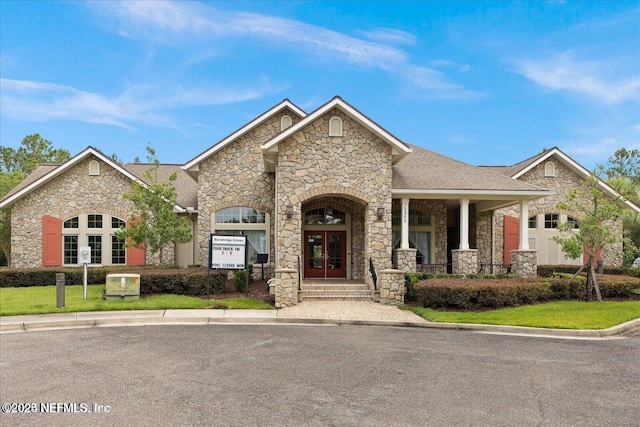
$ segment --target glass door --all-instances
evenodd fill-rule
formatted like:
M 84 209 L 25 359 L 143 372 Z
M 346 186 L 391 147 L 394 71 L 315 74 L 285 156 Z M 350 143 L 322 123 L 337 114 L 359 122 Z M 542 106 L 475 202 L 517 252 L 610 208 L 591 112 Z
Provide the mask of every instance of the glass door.
M 305 278 L 346 278 L 346 231 L 305 231 L 304 236 L 305 241 L 304 274 Z

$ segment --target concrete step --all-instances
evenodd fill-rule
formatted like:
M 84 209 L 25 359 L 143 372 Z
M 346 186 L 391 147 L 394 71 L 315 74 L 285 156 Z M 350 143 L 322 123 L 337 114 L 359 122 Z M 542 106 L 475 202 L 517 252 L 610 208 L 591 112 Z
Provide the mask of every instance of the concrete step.
M 353 300 L 368 301 L 372 299 L 371 291 L 368 285 L 364 283 L 326 282 L 317 281 L 302 283 L 300 294 L 301 300 Z

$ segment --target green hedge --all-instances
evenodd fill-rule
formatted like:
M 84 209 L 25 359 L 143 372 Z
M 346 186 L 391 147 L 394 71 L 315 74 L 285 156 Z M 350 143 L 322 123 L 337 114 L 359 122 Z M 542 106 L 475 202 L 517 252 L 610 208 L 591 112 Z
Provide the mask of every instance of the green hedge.
M 554 273 L 567 273 L 574 274 L 579 270 L 580 266 L 572 265 L 537 265 L 537 273 L 538 277 L 552 277 Z M 635 277 L 640 277 L 640 268 L 624 267 L 611 267 L 604 265 L 604 274 L 617 275 L 627 275 Z
M 224 293 L 224 286 L 227 278 L 226 273 L 210 272 L 203 268 L 191 269 L 125 269 L 89 268 L 87 272 L 87 284 L 104 284 L 106 280 L 106 275 L 114 273 L 135 273 L 141 276 L 140 290 L 142 294 L 158 294 L 165 293 L 187 295 L 204 295 L 208 293 Z M 83 271 L 79 268 L 43 268 L 41 269 L 6 269 L 0 270 L 0 287 L 52 286 L 56 284 L 56 273 L 65 273 L 65 285 L 83 285 Z
M 457 280 L 452 280 L 451 285 L 444 284 L 430 285 L 429 280 L 412 284 L 413 300 L 423 307 L 439 309 L 469 310 L 488 309 L 493 309 L 558 300 L 584 300 L 586 292 L 586 280 L 582 277 L 578 277 L 569 284 L 567 278 L 551 278 L 537 282 L 522 282 L 522 284 L 485 284 L 471 280 L 462 284 Z M 619 283 L 599 283 L 602 299 L 617 299 L 640 300 L 640 283 L 621 282 Z

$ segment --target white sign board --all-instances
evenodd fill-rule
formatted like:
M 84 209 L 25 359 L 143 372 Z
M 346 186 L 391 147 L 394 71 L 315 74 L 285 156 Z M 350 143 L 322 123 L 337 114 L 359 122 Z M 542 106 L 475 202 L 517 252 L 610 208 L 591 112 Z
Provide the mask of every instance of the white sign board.
M 91 247 L 87 246 L 85 247 L 79 247 L 79 264 L 90 264 L 91 262 Z
M 237 270 L 242 270 L 246 269 L 246 256 L 247 236 L 239 236 L 219 235 L 211 234 L 210 247 L 210 269 Z

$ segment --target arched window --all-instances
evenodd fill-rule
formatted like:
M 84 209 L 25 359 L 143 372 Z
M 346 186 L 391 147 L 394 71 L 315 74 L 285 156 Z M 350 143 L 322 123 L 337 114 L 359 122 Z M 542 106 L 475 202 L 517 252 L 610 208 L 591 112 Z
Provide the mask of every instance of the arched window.
M 286 129 L 292 125 L 292 120 L 290 116 L 286 115 L 281 118 L 281 131 L 285 130 Z
M 239 206 L 222 209 L 217 211 L 212 215 L 212 232 L 216 234 L 227 235 L 247 235 L 249 258 L 249 263 L 255 263 L 257 259 L 257 254 L 270 254 L 269 218 L 269 214 L 263 211 L 249 207 Z
M 579 220 L 573 217 L 569 216 L 567 216 L 567 223 L 572 224 L 572 228 L 577 229 L 579 228 Z
M 531 229 L 536 229 L 537 227 L 537 216 L 533 216 L 528 218 L 528 228 Z
M 342 122 L 341 118 L 336 116 L 333 116 L 329 121 L 329 136 L 343 136 Z
M 544 167 L 545 177 L 554 177 L 555 175 L 555 164 L 552 162 L 547 162 Z
M 95 176 L 100 175 L 100 165 L 98 161 L 94 160 L 91 160 L 89 164 L 89 175 L 91 176 Z
M 319 208 L 310 210 L 305 212 L 304 219 L 306 225 L 341 225 L 346 224 L 346 216 L 345 212 L 329 207 L 325 208 Z

